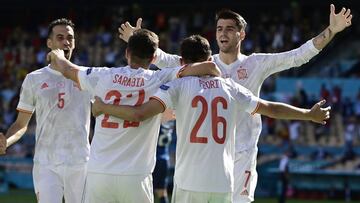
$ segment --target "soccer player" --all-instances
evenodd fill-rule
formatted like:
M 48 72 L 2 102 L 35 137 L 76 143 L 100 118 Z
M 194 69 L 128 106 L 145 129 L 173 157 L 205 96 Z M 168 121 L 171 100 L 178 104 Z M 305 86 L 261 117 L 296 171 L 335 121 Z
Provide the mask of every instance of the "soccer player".
M 134 107 L 124 105 L 120 106 L 102 103 L 98 97 L 93 106 L 94 117 L 102 113 L 109 114 L 124 119 L 135 121 L 146 121 L 151 117 L 162 112 L 167 108 L 175 109 L 177 134 L 176 159 L 174 181 L 174 187 L 172 199 L 172 203 L 228 203 L 232 202 L 234 157 L 235 153 L 235 129 L 237 122 L 237 118 L 245 116 L 245 111 L 252 114 L 258 113 L 276 118 L 289 119 L 311 120 L 315 122 L 325 124 L 329 116 L 330 107 L 326 108 L 320 108 L 326 101 L 322 101 L 314 105 L 312 109 L 302 109 L 281 103 L 270 102 L 257 98 L 248 90 L 231 80 L 218 77 L 184 77 L 161 86 L 158 92 L 146 103 L 140 106 Z M 206 60 L 210 58 L 210 45 L 205 38 L 198 36 L 191 36 L 183 41 L 181 45 L 181 55 L 185 63 L 192 63 Z
M 332 40 L 335 35 L 351 25 L 351 21 L 352 17 L 350 9 L 343 8 L 339 13 L 335 13 L 335 7 L 332 3 L 330 7 L 329 26 L 317 36 L 307 42 L 298 48 L 287 52 L 272 54 L 252 54 L 249 56 L 243 55 L 240 51 L 241 43 L 245 38 L 246 21 L 239 14 L 229 10 L 223 10 L 216 14 L 216 37 L 220 52 L 212 57 L 213 61 L 217 64 L 222 72 L 222 77 L 227 78 L 232 78 L 236 83 L 240 84 L 251 91 L 255 96 L 259 96 L 260 91 L 263 81 L 272 74 L 294 67 L 301 66 L 315 56 Z M 254 201 L 254 193 L 257 182 L 256 159 L 258 150 L 257 145 L 261 130 L 261 118 L 259 114 L 254 115 L 246 114 L 248 118 L 244 119 L 238 118 L 236 137 L 236 145 L 235 168 L 234 172 L 235 180 L 234 203 L 241 203 Z M 167 54 L 158 48 L 155 64 L 160 68 L 167 66 L 177 66 L 180 62 L 180 56 Z M 141 19 L 139 19 L 135 28 L 128 23 L 122 24 L 119 30 L 121 38 L 126 41 L 133 31 L 141 27 Z
M 152 178 L 151 174 L 155 165 L 155 155 L 156 145 L 160 124 L 161 117 L 157 116 L 143 122 L 133 122 L 112 117 L 107 114 L 96 118 L 94 137 L 92 141 L 86 184 L 85 202 L 97 203 L 110 202 L 142 203 L 153 202 Z M 125 67 L 113 68 L 88 68 L 81 70 L 79 66 L 73 64 L 64 57 L 62 50 L 54 50 L 48 54 L 55 68 L 66 77 L 78 82 L 82 89 L 100 97 L 107 103 L 116 104 L 139 105 L 145 102 L 158 89 L 160 85 L 174 79 L 178 76 L 195 75 L 220 75 L 220 72 L 215 65 L 210 62 L 192 64 L 185 67 L 168 68 L 158 71 L 147 70 L 154 57 L 154 53 L 158 47 L 158 38 L 156 34 L 144 29 L 137 31 L 130 37 L 126 51 L 126 56 L 129 65 Z
M 18 115 L 16 121 L 11 125 L 6 134 L 7 140 L 1 135 L 2 148 L 0 153 L 5 153 L 6 148 L 18 141 L 25 134 L 30 119 L 33 113 L 36 112 L 36 140 L 33 171 L 33 177 L 35 192 L 39 203 L 62 203 L 64 198 L 67 203 L 80 203 L 84 188 L 86 173 L 86 166 L 89 156 L 89 143 L 88 139 L 90 123 L 90 94 L 86 92 L 81 91 L 76 83 L 62 76 L 61 73 L 52 69 L 52 63 L 50 65 L 30 73 L 26 77 L 23 83 L 18 106 L 17 105 Z M 60 49 L 64 51 L 66 59 L 70 60 L 75 46 L 74 24 L 70 20 L 62 18 L 51 22 L 48 29 L 47 47 L 51 49 Z

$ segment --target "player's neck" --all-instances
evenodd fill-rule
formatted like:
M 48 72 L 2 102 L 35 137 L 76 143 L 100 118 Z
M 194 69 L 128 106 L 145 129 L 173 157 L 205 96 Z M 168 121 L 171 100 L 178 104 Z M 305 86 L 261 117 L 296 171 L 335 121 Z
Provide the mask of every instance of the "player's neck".
M 130 68 L 135 69 L 143 68 L 144 69 L 148 69 L 148 66 L 144 65 L 145 64 L 131 63 L 130 66 Z
M 226 53 L 220 51 L 219 56 L 222 62 L 228 65 L 236 61 L 236 59 L 237 61 L 240 55 L 241 55 L 240 50 L 238 51 Z

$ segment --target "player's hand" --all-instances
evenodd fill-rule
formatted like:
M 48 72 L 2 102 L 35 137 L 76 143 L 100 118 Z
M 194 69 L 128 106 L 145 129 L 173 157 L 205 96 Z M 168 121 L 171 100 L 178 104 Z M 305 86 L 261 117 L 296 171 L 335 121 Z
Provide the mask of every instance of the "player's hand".
M 331 31 L 335 34 L 343 30 L 351 25 L 352 16 L 351 14 L 351 10 L 343 7 L 341 11 L 340 12 L 336 14 L 335 11 L 335 7 L 332 3 L 330 6 L 330 23 L 329 27 Z
M 95 100 L 93 104 L 92 105 L 92 113 L 94 117 L 96 117 L 102 114 L 103 114 L 102 109 L 103 105 L 105 105 L 105 104 L 101 99 L 100 97 L 96 96 L 95 95 Z
M 7 140 L 4 134 L 2 133 L 0 133 L 0 155 L 2 155 L 6 153 L 6 150 Z
M 133 27 L 128 21 L 122 24 L 121 25 L 118 29 L 119 33 L 119 38 L 125 41 L 127 43 L 129 39 L 131 35 L 132 36 L 134 31 L 141 29 L 142 19 L 143 18 L 138 18 L 136 25 L 136 27 Z
M 64 60 L 68 60 L 65 57 L 65 55 L 64 50 L 60 49 L 55 49 L 53 50 L 52 50 L 47 54 L 46 59 L 49 63 L 52 62 L 54 62 L 56 66 L 57 64 L 58 63 L 60 62 L 58 61 Z
M 320 107 L 326 103 L 326 100 L 321 100 L 321 101 L 315 104 L 311 109 L 309 113 L 310 117 L 313 122 L 325 125 L 327 120 L 330 118 L 330 113 L 331 107 L 329 106 L 325 108 L 322 108 Z
M 171 109 L 166 109 L 162 114 L 161 123 L 165 123 L 169 121 L 174 120 L 176 119 L 174 111 Z

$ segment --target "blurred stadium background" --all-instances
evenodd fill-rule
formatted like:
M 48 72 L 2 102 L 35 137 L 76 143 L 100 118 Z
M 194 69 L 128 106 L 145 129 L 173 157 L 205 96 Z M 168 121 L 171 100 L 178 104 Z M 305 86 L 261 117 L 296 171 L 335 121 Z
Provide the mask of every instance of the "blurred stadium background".
M 309 122 L 281 121 L 263 118 L 263 128 L 259 143 L 258 167 L 259 177 L 255 202 L 275 202 L 279 195 L 283 176 L 290 177 L 286 193 L 291 202 L 360 202 L 360 37 L 360 27 L 359 20 L 360 2 L 355 0 L 339 1 L 311 0 L 265 0 L 179 1 L 164 0 L 134 1 L 97 0 L 32 1 L 2 0 L 0 10 L 0 89 L 0 131 L 4 133 L 15 118 L 19 91 L 23 79 L 27 73 L 46 65 L 45 57 L 48 51 L 46 47 L 47 24 L 54 19 L 64 17 L 72 19 L 76 25 L 76 49 L 72 60 L 77 64 L 95 66 L 120 66 L 125 64 L 124 51 L 126 45 L 118 38 L 117 29 L 120 24 L 128 20 L 133 25 L 138 17 L 144 18 L 143 27 L 155 31 L 160 37 L 160 48 L 171 53 L 178 53 L 179 42 L 185 37 L 195 33 L 200 33 L 210 41 L 214 53 L 218 52 L 215 37 L 214 13 L 221 8 L 229 8 L 240 13 L 248 23 L 246 38 L 242 45 L 242 53 L 264 52 L 268 53 L 286 51 L 297 47 L 318 34 L 329 24 L 329 3 L 334 3 L 338 12 L 342 6 L 350 8 L 354 16 L 352 26 L 339 34 L 335 38 L 320 54 L 303 67 L 293 69 L 277 74 L 266 80 L 261 93 L 262 98 L 286 102 L 303 107 L 309 107 L 321 98 L 325 98 L 332 107 L 332 118 L 326 126 L 315 125 Z M 7 156 L 0 156 L 0 202 L 35 202 L 31 173 L 34 144 L 35 121 L 33 119 L 26 134 L 19 142 L 8 149 Z M 279 170 L 280 161 L 289 158 L 288 171 Z M 175 148 L 173 142 L 171 152 L 173 156 Z

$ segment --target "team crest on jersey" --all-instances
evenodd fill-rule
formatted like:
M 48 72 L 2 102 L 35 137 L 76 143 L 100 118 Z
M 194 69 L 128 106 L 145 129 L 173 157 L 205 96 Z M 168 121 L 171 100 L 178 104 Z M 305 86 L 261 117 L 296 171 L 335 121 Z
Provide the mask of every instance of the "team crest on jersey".
M 241 80 L 249 78 L 248 77 L 247 70 L 241 67 L 237 70 L 238 79 Z
M 161 84 L 160 89 L 164 90 L 168 90 L 169 88 L 170 87 L 166 85 L 162 85 Z
M 49 87 L 49 86 L 45 81 L 41 86 L 40 90 L 41 89 L 44 89 Z
M 86 72 L 86 76 L 87 75 L 91 74 L 92 70 L 92 68 L 88 68 Z

